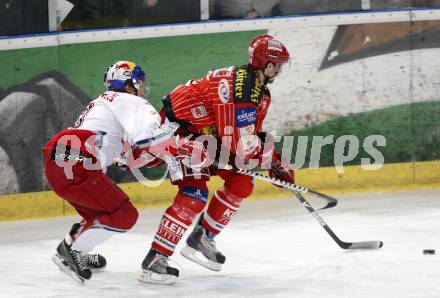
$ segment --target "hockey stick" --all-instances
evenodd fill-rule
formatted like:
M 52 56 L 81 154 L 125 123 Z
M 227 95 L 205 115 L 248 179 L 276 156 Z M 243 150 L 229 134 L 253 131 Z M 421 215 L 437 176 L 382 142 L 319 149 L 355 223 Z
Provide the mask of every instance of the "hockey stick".
M 318 213 L 314 207 L 301 195 L 302 192 L 306 192 L 309 190 L 307 188 L 293 184 L 291 184 L 275 178 L 265 176 L 255 172 L 238 168 L 230 165 L 226 165 L 225 169 L 231 170 L 240 174 L 249 176 L 278 185 L 285 188 L 292 190 L 295 195 L 301 203 L 312 215 L 324 229 L 332 238 L 342 249 L 377 249 L 383 247 L 383 242 L 381 241 L 348 242 L 345 242 L 340 239 L 327 224 Z M 214 166 L 220 166 L 214 162 Z M 324 207 L 324 209 L 329 207 Z M 318 194 L 320 193 L 314 192 Z
M 325 199 L 328 203 L 325 207 L 317 209 L 320 210 L 321 210 L 333 207 L 337 205 L 337 199 L 328 195 L 324 194 L 321 193 L 310 189 L 308 189 L 308 193 L 322 198 Z
M 314 207 L 310 205 L 306 199 L 298 192 L 294 192 L 295 196 L 298 198 L 301 203 L 312 215 L 326 231 L 338 245 L 340 247 L 344 249 L 377 249 L 383 247 L 383 241 L 375 241 L 353 242 L 345 242 L 340 239 L 330 228 L 327 224 L 317 212 Z
M 287 182 L 276 178 L 263 175 L 253 171 L 245 170 L 229 165 L 220 164 L 216 162 L 213 162 L 212 166 L 219 168 L 230 169 L 238 173 L 253 177 L 258 179 L 264 181 L 268 182 L 286 189 L 292 190 L 294 192 L 309 193 L 320 197 L 326 200 L 327 204 L 323 207 L 318 209 L 319 210 L 327 209 L 333 207 L 337 205 L 337 199 L 327 195 L 311 190 L 305 187 Z

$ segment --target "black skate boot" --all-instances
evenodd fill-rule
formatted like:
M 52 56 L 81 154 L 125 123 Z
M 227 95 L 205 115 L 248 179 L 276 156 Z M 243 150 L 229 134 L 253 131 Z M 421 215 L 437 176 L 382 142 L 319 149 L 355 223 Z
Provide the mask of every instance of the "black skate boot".
M 94 271 L 99 271 L 105 269 L 107 263 L 105 257 L 99 254 L 92 254 L 88 253 L 90 254 L 85 255 L 85 261 L 88 268 Z M 75 223 L 72 227 L 69 233 L 66 237 L 68 239 L 65 239 L 67 244 L 71 245 L 73 236 L 76 232 L 80 229 L 81 225 L 80 223 Z M 64 264 L 67 266 L 67 263 Z
M 197 224 L 191 233 L 188 237 L 186 242 L 186 246 L 181 250 L 181 254 L 188 259 L 197 263 L 211 270 L 216 271 L 220 271 L 222 266 L 225 262 L 226 259 L 224 255 L 219 252 L 216 248 L 215 240 L 211 237 L 208 237 L 206 229 L 202 226 L 201 221 L 203 214 L 202 214 Z
M 149 252 L 143 261 L 141 266 L 142 270 L 141 276 L 139 277 L 139 281 L 148 283 L 165 284 L 173 284 L 179 275 L 179 269 L 172 267 L 168 264 L 168 256 L 165 255 L 151 248 Z
M 83 284 L 87 280 L 91 278 L 92 272 L 87 266 L 85 257 L 83 257 L 79 251 L 72 250 L 70 246 L 64 240 L 57 246 L 57 253 L 51 258 L 54 262 L 59 268 L 62 271 L 66 273 L 81 284 Z
M 106 265 L 106 260 L 102 255 L 98 254 L 88 254 L 84 256 L 86 264 L 88 268 L 94 271 L 97 271 L 105 269 Z

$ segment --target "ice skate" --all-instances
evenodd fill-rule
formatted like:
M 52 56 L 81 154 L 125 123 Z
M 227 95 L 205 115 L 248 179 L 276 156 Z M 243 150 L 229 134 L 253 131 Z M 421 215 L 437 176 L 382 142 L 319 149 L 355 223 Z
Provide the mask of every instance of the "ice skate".
M 106 260 L 102 255 L 98 254 L 86 254 L 88 255 L 84 256 L 86 264 L 87 267 L 93 271 L 100 271 L 106 268 Z M 66 267 L 68 265 L 66 261 L 63 261 L 63 263 Z
M 142 263 L 142 272 L 139 281 L 148 283 L 163 284 L 173 284 L 176 280 L 179 275 L 179 269 L 172 267 L 168 264 L 168 257 L 165 255 L 151 248 L 149 252 L 145 258 Z
M 57 252 L 52 258 L 53 262 L 58 266 L 60 270 L 64 272 L 70 276 L 81 284 L 84 284 L 85 280 L 91 279 L 92 273 L 86 263 L 86 258 L 82 256 L 80 252 L 71 249 L 70 244 L 69 246 L 64 239 L 57 247 Z
M 85 256 L 85 260 L 87 267 L 93 271 L 99 271 L 105 269 L 107 263 L 105 257 L 99 254 L 88 254 Z M 66 237 L 68 239 L 65 239 L 67 243 L 71 245 L 73 236 L 76 232 L 80 229 L 81 225 L 80 223 L 74 223 L 69 233 Z M 64 260 L 64 265 L 67 266 L 67 264 Z
M 86 254 L 88 255 L 84 256 L 87 267 L 93 271 L 99 271 L 105 269 L 107 264 L 106 260 L 102 255 L 98 254 Z
M 213 238 L 208 237 L 206 229 L 202 225 L 200 219 L 194 229 L 188 237 L 186 242 L 186 246 L 181 250 L 181 254 L 188 259 L 201 265 L 211 270 L 216 271 L 220 271 L 222 266 L 225 262 L 225 256 L 219 252 L 216 248 L 215 242 Z

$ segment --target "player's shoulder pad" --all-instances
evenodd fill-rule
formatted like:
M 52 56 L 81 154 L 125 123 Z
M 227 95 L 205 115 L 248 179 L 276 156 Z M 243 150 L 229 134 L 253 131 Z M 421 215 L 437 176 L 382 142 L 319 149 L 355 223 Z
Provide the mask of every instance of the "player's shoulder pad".
M 104 102 L 111 107 L 114 106 L 115 108 L 123 106 L 126 107 L 132 107 L 136 109 L 136 107 L 141 107 L 143 108 L 148 107 L 154 110 L 154 108 L 145 98 L 134 95 L 128 93 L 120 92 L 105 92 L 98 98 Z
M 123 99 L 132 100 L 137 101 L 142 100 L 144 99 L 140 97 L 129 93 L 118 93 L 120 94 L 120 98 Z
M 138 96 L 123 92 L 105 91 L 97 98 L 110 103 L 111 103 L 122 100 L 135 101 L 140 101 L 144 100 L 143 98 Z
M 227 67 L 213 70 L 208 72 L 208 76 L 215 78 L 231 77 L 233 73 L 234 67 L 235 66 L 229 66 Z
M 131 94 L 127 93 L 120 93 L 121 97 L 120 98 L 120 102 L 123 103 L 129 103 L 135 105 L 147 105 L 152 107 L 151 105 L 145 98 Z
M 251 70 L 248 65 L 241 65 L 243 66 L 236 67 L 233 78 L 233 97 L 234 103 L 251 103 L 255 105 L 258 105 L 262 97 L 265 92 L 265 88 L 259 81 L 256 76 L 255 71 Z
M 120 97 L 123 93 L 111 91 L 106 91 L 102 93 L 101 93 L 97 99 L 95 100 L 100 100 L 106 103 L 112 103 Z

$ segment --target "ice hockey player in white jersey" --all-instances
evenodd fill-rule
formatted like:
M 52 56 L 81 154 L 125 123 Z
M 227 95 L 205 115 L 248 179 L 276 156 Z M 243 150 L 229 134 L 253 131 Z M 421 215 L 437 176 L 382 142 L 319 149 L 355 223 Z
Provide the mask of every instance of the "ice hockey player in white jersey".
M 104 79 L 107 90 L 94 100 L 90 102 L 81 114 L 73 127 L 65 129 L 52 138 L 42 150 L 45 160 L 45 173 L 48 181 L 54 192 L 71 204 L 82 217 L 82 221 L 73 225 L 69 233 L 58 245 L 56 254 L 52 258 L 59 268 L 81 283 L 91 278 L 93 269 L 103 269 L 106 265 L 106 259 L 98 254 L 90 254 L 94 247 L 116 234 L 128 231 L 136 222 L 139 214 L 126 195 L 105 173 L 106 167 L 123 157 L 127 159 L 129 168 L 144 166 L 149 167 L 159 165 L 166 156 L 192 159 L 198 155 L 197 162 L 205 163 L 207 155 L 203 146 L 195 142 L 174 135 L 173 131 L 161 125 L 161 118 L 152 105 L 143 98 L 146 84 L 145 73 L 138 65 L 128 61 L 119 61 L 107 69 Z M 161 263 L 167 264 L 167 256 L 159 256 Z

